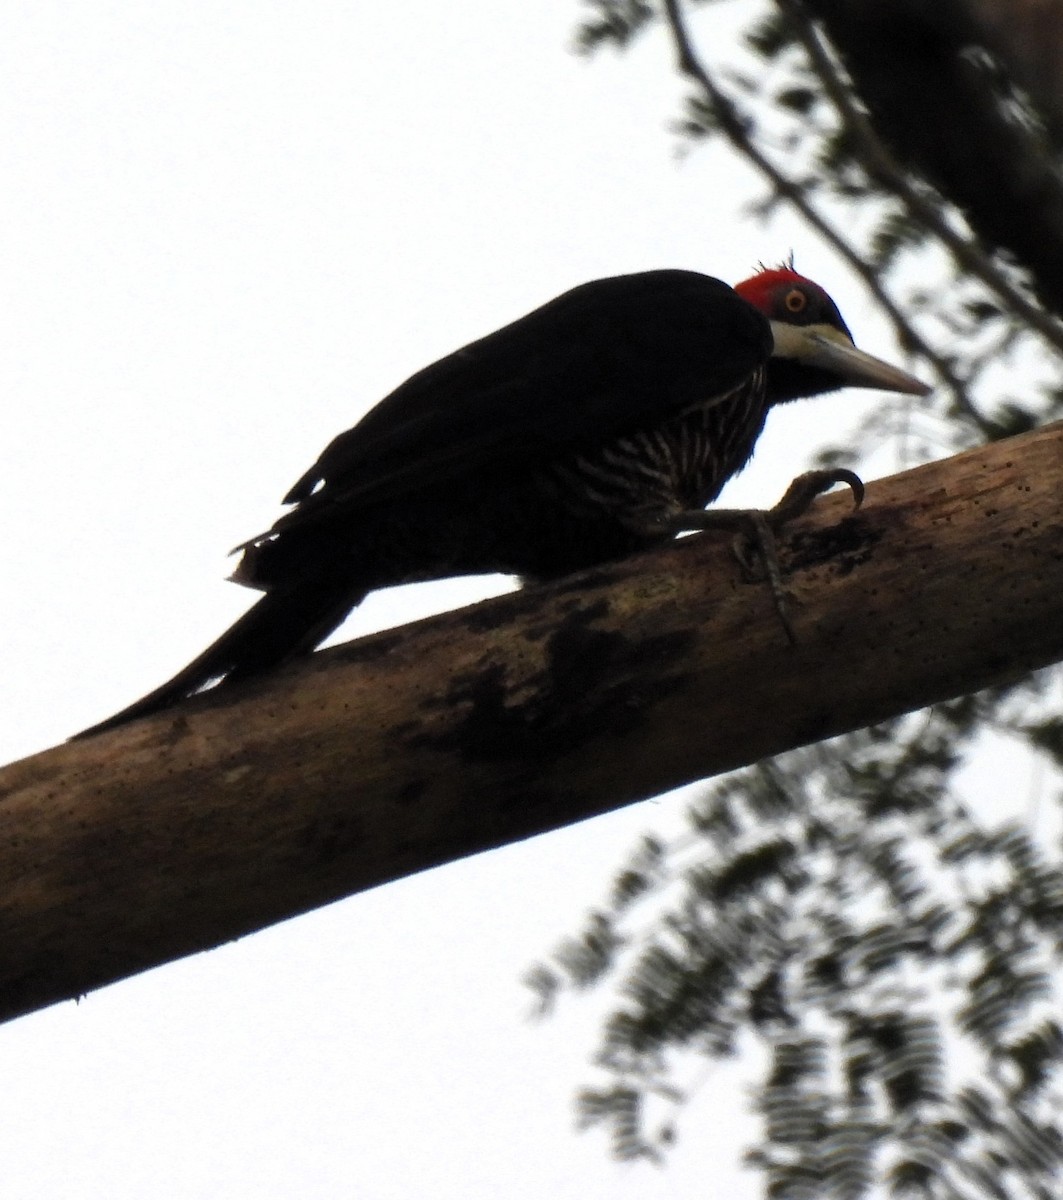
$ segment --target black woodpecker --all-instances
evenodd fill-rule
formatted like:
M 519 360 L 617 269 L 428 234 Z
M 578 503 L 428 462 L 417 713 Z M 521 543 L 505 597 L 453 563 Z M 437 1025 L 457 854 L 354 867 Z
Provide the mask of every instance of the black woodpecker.
M 227 687 L 312 651 L 372 589 L 465 574 L 501 572 L 540 582 L 653 547 L 704 521 L 703 509 L 748 461 L 772 405 L 853 385 L 923 395 L 929 390 L 911 375 L 857 350 L 836 305 L 820 286 L 787 267 L 762 271 L 734 287 L 691 270 L 658 270 L 588 282 L 416 373 L 331 443 L 283 499 L 290 508 L 268 531 L 244 543 L 233 580 L 264 593 L 255 605 L 201 655 L 160 688 L 85 733 L 92 734 L 168 708 L 212 683 Z

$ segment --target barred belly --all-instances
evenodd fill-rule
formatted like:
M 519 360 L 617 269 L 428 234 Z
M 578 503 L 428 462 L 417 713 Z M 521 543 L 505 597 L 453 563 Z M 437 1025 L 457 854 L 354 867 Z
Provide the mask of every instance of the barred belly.
M 509 507 L 515 534 L 533 513 L 536 526 L 523 541 L 524 554 L 539 561 L 522 565 L 516 572 L 531 577 L 561 574 L 600 562 L 611 560 L 669 539 L 668 519 L 680 511 L 703 508 L 718 495 L 724 483 L 747 463 L 765 422 L 764 375 L 760 370 L 740 387 L 712 404 L 688 411 L 663 426 L 636 431 L 602 446 L 553 461 L 531 479 L 537 497 L 529 507 L 523 498 Z
M 764 374 L 761 369 L 741 387 L 710 404 L 689 411 L 663 425 L 638 431 L 601 446 L 554 462 L 543 470 L 543 490 L 584 519 L 600 515 L 629 523 L 643 515 L 664 518 L 678 511 L 703 507 L 716 497 L 725 482 L 747 464 L 765 421 Z

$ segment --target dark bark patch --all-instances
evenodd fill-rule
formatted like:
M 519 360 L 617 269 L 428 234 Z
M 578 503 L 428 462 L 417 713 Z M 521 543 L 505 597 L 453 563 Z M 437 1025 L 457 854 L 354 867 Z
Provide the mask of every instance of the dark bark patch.
M 426 779 L 421 778 L 408 780 L 398 791 L 395 798 L 397 805 L 406 806 L 414 804 L 426 793 L 428 786 Z
M 840 575 L 845 576 L 872 558 L 876 546 L 884 535 L 884 530 L 874 527 L 861 516 L 847 517 L 833 526 L 795 532 L 787 543 L 786 566 L 788 571 L 796 571 L 827 564 L 833 565 Z
M 517 760 L 533 764 L 538 756 L 563 754 L 600 738 L 624 736 L 646 719 L 653 703 L 683 686 L 688 674 L 683 662 L 696 636 L 691 632 L 681 631 L 630 638 L 620 630 L 600 628 L 596 623 L 609 615 L 608 600 L 575 609 L 547 637 L 544 668 L 522 683 L 518 693 L 502 664 L 492 663 L 479 670 L 456 676 L 445 694 L 430 705 L 464 712 L 448 731 L 415 739 L 420 745 L 455 753 L 466 762 Z

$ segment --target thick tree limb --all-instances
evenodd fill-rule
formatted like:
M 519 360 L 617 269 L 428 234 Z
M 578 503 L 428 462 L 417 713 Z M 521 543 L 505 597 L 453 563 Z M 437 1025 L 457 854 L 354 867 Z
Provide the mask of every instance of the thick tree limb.
M 979 29 L 984 42 L 1006 65 L 1017 81 L 1032 97 L 1045 120 L 1057 152 L 1063 147 L 1063 5 L 1060 0 L 962 0 Z
M 806 7 L 823 25 L 850 74 L 856 92 L 869 111 L 872 124 L 901 162 L 918 171 L 959 207 L 986 247 L 1006 249 L 1032 274 L 1041 299 L 1058 316 L 1063 314 L 1063 186 L 1056 166 L 1036 137 L 1010 116 L 985 70 L 964 51 L 983 45 L 984 33 L 965 0 L 891 0 L 805 0 Z
M 503 598 L 328 651 L 257 688 L 197 699 L 174 712 L 38 755 L 0 771 L 0 1018 L 7 1019 L 403 875 L 588 817 L 692 780 L 1010 678 L 1063 657 L 1063 424 L 874 483 L 859 513 L 842 494 L 819 502 L 782 542 L 783 563 L 794 598 L 797 646 L 788 647 L 765 584 L 741 580 L 727 541 L 705 536 L 546 588 Z
M 910 177 L 909 173 L 892 155 L 854 99 L 846 82 L 839 78 L 830 55 L 811 21 L 804 18 L 804 0 L 776 0 L 791 21 L 816 73 L 855 146 L 861 163 L 871 179 L 902 201 L 909 213 L 946 248 L 960 271 L 980 280 L 1002 305 L 1024 321 L 1058 351 L 1063 352 L 1063 326 L 1031 300 L 1002 267 L 972 239 L 955 228 L 936 201 Z M 992 425 L 966 404 L 965 410 L 976 422 L 987 440 L 993 435 Z

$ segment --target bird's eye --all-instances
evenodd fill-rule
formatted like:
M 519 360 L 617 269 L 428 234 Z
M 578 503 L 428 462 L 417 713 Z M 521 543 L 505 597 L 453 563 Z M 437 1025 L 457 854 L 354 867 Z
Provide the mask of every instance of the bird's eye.
M 784 298 L 784 305 L 788 312 L 792 314 L 799 314 L 806 308 L 808 301 L 806 294 L 801 290 L 796 288 L 789 291 Z

